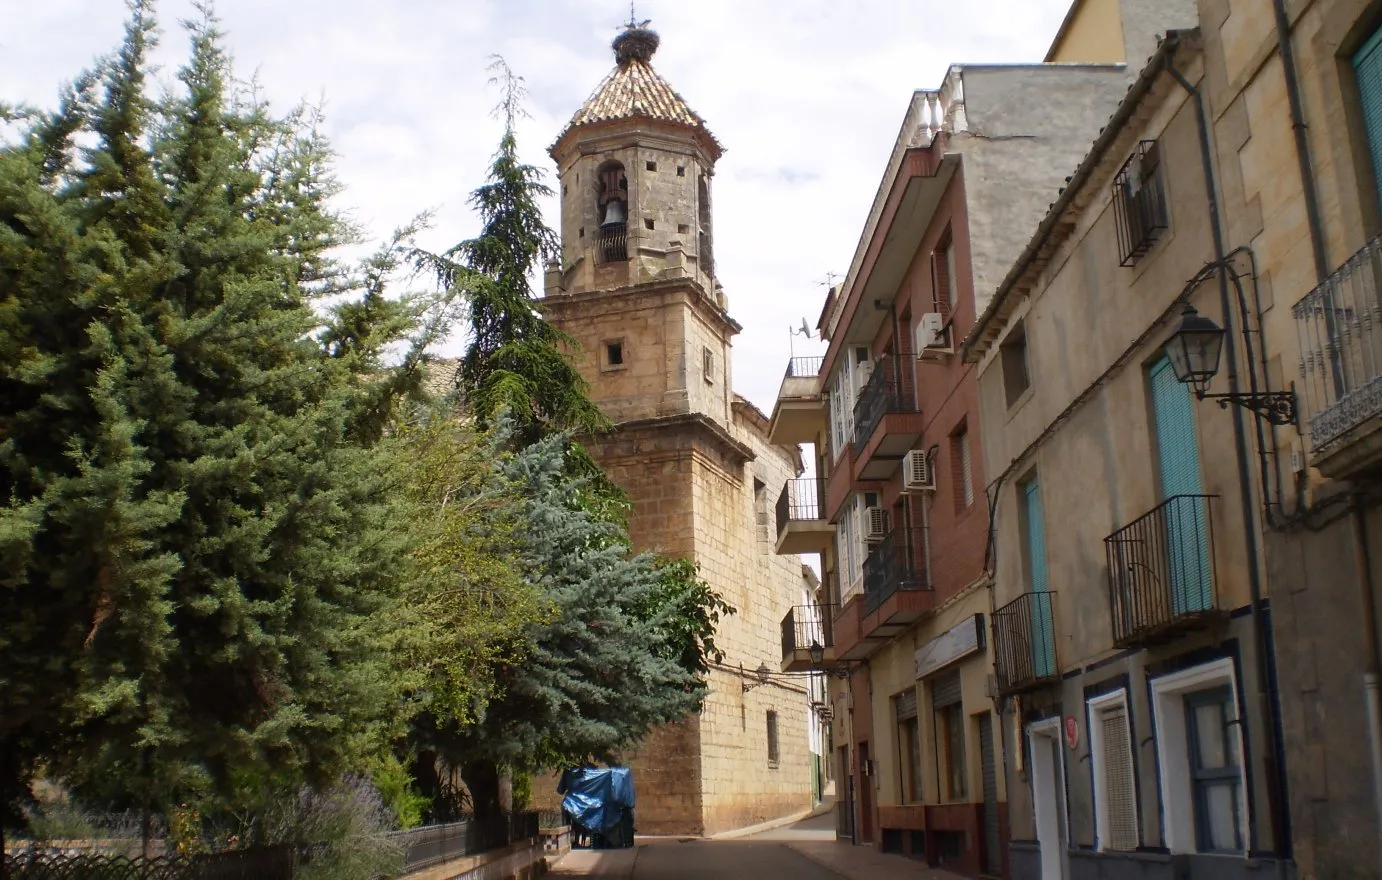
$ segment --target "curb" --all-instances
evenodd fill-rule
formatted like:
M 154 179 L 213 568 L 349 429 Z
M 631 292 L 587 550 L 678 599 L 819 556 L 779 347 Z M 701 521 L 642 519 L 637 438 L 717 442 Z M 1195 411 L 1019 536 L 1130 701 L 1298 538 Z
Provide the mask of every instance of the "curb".
M 834 809 L 834 802 L 823 801 L 813 808 L 783 817 L 754 825 L 710 835 L 704 839 L 713 840 L 725 840 L 743 837 L 778 828 L 822 815 Z

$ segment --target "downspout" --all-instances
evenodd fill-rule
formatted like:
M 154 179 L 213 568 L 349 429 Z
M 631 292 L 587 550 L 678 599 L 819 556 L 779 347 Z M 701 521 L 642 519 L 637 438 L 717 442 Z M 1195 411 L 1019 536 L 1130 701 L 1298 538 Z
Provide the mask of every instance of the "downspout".
M 1278 49 L 1281 56 L 1292 126 L 1313 255 L 1318 281 L 1323 281 L 1330 273 L 1327 257 L 1315 179 L 1310 158 L 1306 123 L 1304 118 L 1291 39 L 1291 26 L 1284 0 L 1273 0 Z
M 1270 637 L 1262 606 L 1262 573 L 1259 555 L 1256 507 L 1252 495 L 1252 480 L 1242 408 L 1235 407 L 1230 409 L 1240 489 L 1239 498 L 1244 525 L 1244 537 L 1257 665 L 1257 700 L 1262 714 L 1266 741 L 1267 798 L 1274 848 L 1283 857 L 1277 860 L 1279 871 L 1290 852 L 1289 818 L 1284 808 L 1286 785 L 1284 759 L 1281 748 L 1280 713 L 1275 691 L 1270 685 L 1275 679 Z M 1212 156 L 1210 125 L 1203 95 L 1175 66 L 1173 57 L 1167 56 L 1166 70 L 1195 101 L 1200 147 L 1215 257 L 1222 265 L 1226 255 Z M 1225 328 L 1224 343 L 1229 393 L 1239 393 L 1235 339 L 1232 325 L 1235 312 L 1225 271 L 1216 272 L 1219 279 L 1221 310 Z M 1255 827 L 1250 830 L 1251 848 L 1260 841 Z
M 1382 841 L 1382 664 L 1379 660 L 1376 619 L 1375 595 L 1366 529 L 1366 507 L 1362 498 L 1355 498 L 1352 513 L 1354 546 L 1363 630 L 1367 661 L 1363 676 L 1369 747 L 1373 772 L 1372 778 L 1374 807 L 1378 828 L 1378 839 Z

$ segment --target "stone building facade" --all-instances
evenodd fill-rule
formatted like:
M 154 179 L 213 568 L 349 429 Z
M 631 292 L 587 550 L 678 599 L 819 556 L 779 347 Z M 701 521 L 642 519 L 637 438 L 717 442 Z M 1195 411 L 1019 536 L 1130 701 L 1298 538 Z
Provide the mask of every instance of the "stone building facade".
M 801 466 L 795 451 L 768 443 L 766 417 L 732 389 L 731 341 L 739 330 L 714 270 L 710 182 L 722 149 L 702 120 L 649 64 L 659 38 L 650 30 L 631 26 L 614 41 L 617 65 L 574 116 L 549 151 L 559 167 L 562 258 L 548 267 L 542 309 L 547 319 L 580 344 L 575 357 L 596 402 L 617 427 L 610 434 L 585 440 L 596 459 L 633 500 L 629 530 L 636 546 L 694 559 L 706 581 L 737 611 L 721 621 L 715 641 L 727 658 L 710 673 L 710 694 L 700 714 L 655 731 L 625 758 L 634 771 L 639 833 L 694 835 L 715 833 L 806 810 L 811 806 L 813 779 L 807 679 L 757 674 L 780 653 L 779 621 L 808 585 L 799 558 L 775 555 L 769 523 L 771 500 Z

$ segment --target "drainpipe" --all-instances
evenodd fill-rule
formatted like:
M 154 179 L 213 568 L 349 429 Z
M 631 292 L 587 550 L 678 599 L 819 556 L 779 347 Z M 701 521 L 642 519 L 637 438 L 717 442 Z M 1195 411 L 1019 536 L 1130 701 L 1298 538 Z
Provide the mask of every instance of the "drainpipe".
M 1234 435 L 1248 572 L 1257 672 L 1257 702 L 1263 717 L 1267 762 L 1267 801 L 1274 845 L 1281 858 L 1277 858 L 1278 870 L 1282 870 L 1291 846 L 1288 816 L 1284 808 L 1286 789 L 1284 758 L 1281 749 L 1280 717 L 1277 696 L 1269 684 L 1275 681 L 1270 638 L 1263 614 L 1262 575 L 1259 555 L 1256 507 L 1252 495 L 1251 473 L 1242 408 L 1230 408 Z M 1227 258 L 1212 158 L 1210 125 L 1203 95 L 1175 66 L 1173 57 L 1167 56 L 1166 67 L 1168 72 L 1194 100 L 1196 106 L 1201 156 L 1215 257 L 1221 264 Z M 1234 312 L 1226 273 L 1222 269 L 1217 273 L 1219 280 L 1221 309 L 1225 327 L 1224 343 L 1229 393 L 1239 393 L 1235 336 L 1233 330 Z M 1251 836 L 1252 845 L 1261 843 L 1254 827 Z
M 1278 42 L 1278 50 L 1281 56 L 1293 133 L 1314 260 L 1318 281 L 1323 281 L 1330 273 L 1325 246 L 1315 178 L 1312 170 L 1307 133 L 1307 126 L 1304 119 L 1291 38 L 1291 27 L 1285 0 L 1273 0 L 1273 4 Z
M 1373 578 L 1366 529 L 1366 509 L 1362 498 L 1355 498 L 1352 515 L 1355 554 L 1361 611 L 1367 661 L 1363 677 L 1369 748 L 1372 762 L 1374 807 L 1378 824 L 1378 840 L 1382 842 L 1382 664 L 1379 660 Z M 1382 862 L 1382 851 L 1378 858 Z

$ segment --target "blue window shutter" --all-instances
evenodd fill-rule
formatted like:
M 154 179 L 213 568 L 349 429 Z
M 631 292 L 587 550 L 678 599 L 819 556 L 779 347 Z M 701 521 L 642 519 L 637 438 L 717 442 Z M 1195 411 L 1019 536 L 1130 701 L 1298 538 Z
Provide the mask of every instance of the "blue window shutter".
M 1049 677 L 1055 673 L 1053 610 L 1049 590 L 1047 560 L 1044 533 L 1044 521 L 1039 483 L 1034 480 L 1023 487 L 1026 516 L 1030 588 L 1031 595 L 1029 603 L 1033 673 L 1038 677 Z
M 1352 61 L 1359 93 L 1359 100 L 1376 182 L 1382 195 L 1382 29 L 1378 29 L 1354 55 Z
M 1205 502 L 1194 413 L 1194 400 L 1187 386 L 1177 381 L 1168 359 L 1163 357 L 1150 368 L 1150 378 L 1158 456 L 1158 465 L 1166 531 L 1166 562 L 1170 577 L 1172 612 L 1178 615 L 1212 608 L 1212 560 L 1209 544 L 1208 508 Z

